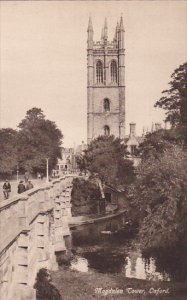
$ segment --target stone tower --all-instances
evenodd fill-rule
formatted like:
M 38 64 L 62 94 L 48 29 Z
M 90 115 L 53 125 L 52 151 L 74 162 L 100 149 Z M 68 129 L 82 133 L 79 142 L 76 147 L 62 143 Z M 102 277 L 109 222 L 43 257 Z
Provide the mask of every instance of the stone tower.
M 89 20 L 87 34 L 88 32 L 87 47 L 87 141 L 89 144 L 91 140 L 101 135 L 113 135 L 122 139 L 125 137 L 125 69 L 124 58 L 125 54 L 124 43 L 124 32 L 123 19 L 121 16 L 120 24 L 117 23 L 113 41 L 108 41 L 108 35 L 107 20 L 105 19 L 104 27 L 103 27 L 101 35 L 101 40 L 96 42 L 93 41 L 93 28 L 91 18 Z

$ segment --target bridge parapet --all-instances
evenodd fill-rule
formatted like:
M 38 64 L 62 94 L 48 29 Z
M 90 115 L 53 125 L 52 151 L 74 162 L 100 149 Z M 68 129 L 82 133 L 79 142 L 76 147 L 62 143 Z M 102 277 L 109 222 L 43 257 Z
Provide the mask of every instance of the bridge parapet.
M 0 203 L 0 268 L 0 291 L 1 299 L 11 300 L 14 299 L 18 300 L 35 299 L 35 291 L 33 287 L 37 272 L 40 268 L 45 267 L 52 269 L 57 269 L 55 251 L 61 251 L 65 250 L 64 236 L 69 234 L 68 217 L 71 213 L 71 204 L 70 204 L 72 181 L 73 175 L 69 176 L 66 175 L 49 183 L 36 187 L 22 194 Z

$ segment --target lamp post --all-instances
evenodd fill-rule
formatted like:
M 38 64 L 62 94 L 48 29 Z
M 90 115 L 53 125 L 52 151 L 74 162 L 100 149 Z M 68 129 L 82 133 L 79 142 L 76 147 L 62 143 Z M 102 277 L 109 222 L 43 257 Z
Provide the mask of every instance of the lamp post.
M 46 182 L 49 182 L 49 158 L 46 158 Z

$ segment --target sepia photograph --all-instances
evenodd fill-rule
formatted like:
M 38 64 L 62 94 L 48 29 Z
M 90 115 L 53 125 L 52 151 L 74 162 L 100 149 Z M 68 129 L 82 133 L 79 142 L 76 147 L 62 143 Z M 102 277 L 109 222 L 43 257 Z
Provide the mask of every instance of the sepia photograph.
M 120 0 L 113 1 L 49 0 L 1 0 L 0 5 L 0 300 L 183 300 L 187 299 L 187 13 L 187 1 L 163 0 L 148 1 Z

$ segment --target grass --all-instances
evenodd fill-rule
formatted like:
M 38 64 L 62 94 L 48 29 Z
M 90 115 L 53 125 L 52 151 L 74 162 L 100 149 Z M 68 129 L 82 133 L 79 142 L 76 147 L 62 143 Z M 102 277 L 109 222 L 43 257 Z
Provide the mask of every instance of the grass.
M 104 299 L 111 300 L 146 300 L 150 300 L 154 299 L 161 300 L 165 299 L 174 300 L 183 300 L 187 299 L 187 287 L 186 283 L 175 282 L 149 281 L 142 280 L 130 278 L 126 278 L 121 274 L 106 274 L 89 272 L 87 273 L 83 273 L 63 268 L 58 271 L 51 273 L 53 283 L 57 288 L 62 296 L 62 300 L 100 300 Z M 123 290 L 123 294 L 110 294 L 106 295 L 103 293 L 105 292 L 98 293 L 94 290 L 97 288 L 103 288 L 103 291 L 113 289 Z M 168 290 L 169 294 L 161 294 L 155 295 L 149 292 L 151 291 L 159 289 L 164 290 Z M 130 293 L 129 287 L 136 291 L 136 293 Z M 139 291 L 143 290 L 144 292 Z

